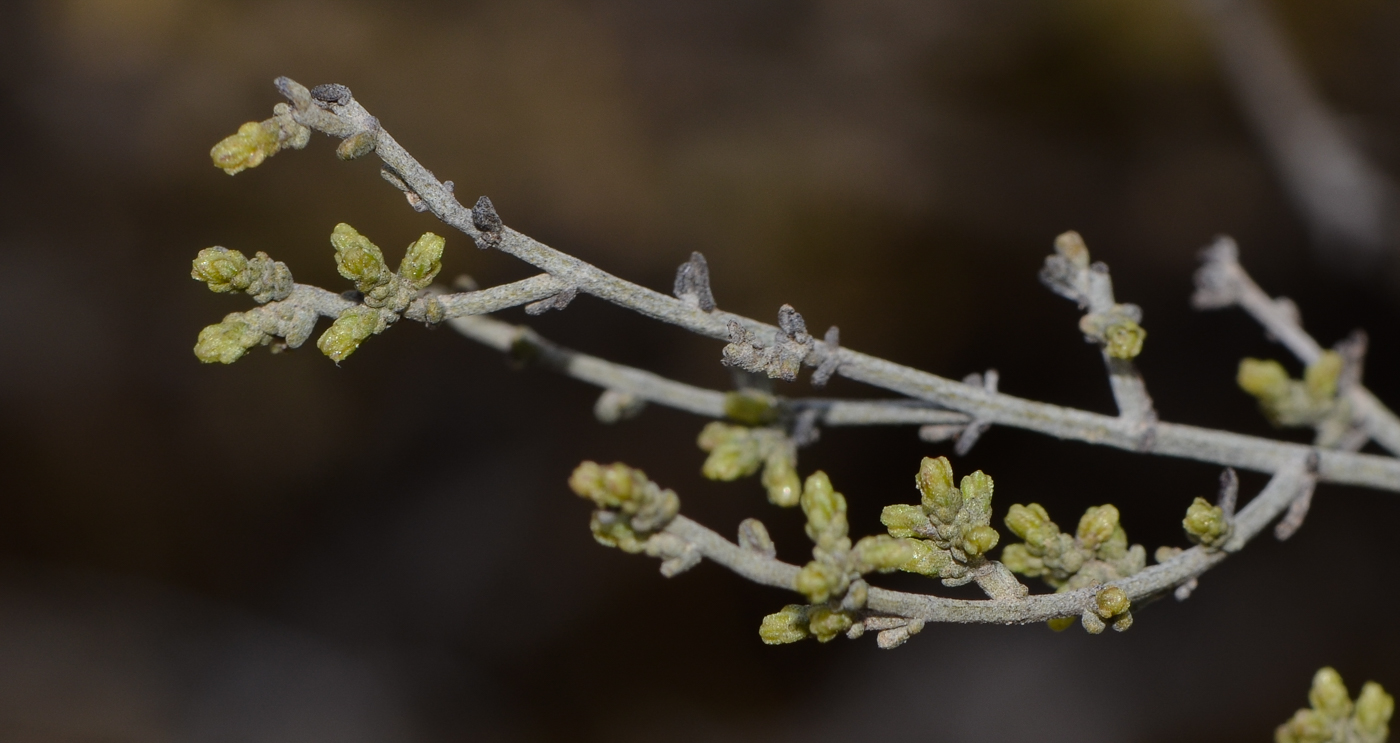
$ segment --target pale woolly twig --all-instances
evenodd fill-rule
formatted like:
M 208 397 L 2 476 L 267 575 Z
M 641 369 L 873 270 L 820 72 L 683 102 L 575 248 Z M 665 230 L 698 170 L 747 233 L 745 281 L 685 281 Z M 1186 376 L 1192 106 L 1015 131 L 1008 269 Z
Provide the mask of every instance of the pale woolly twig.
M 1255 283 L 1238 261 L 1238 248 L 1231 238 L 1221 236 L 1203 254 L 1203 264 L 1196 274 L 1196 289 L 1192 302 L 1197 309 L 1215 309 L 1238 305 L 1253 317 L 1271 337 L 1281 343 L 1305 365 L 1314 364 L 1325 351 L 1302 327 L 1297 307 L 1287 298 L 1272 298 Z M 1355 425 L 1376 442 L 1395 454 L 1400 454 L 1400 419 L 1359 382 L 1361 358 L 1351 359 L 1352 374 L 1344 376 L 1338 392 L 1351 404 Z
M 1235 516 L 1232 536 L 1220 551 L 1197 546 L 1128 577 L 1099 586 L 1061 593 L 1034 595 L 1018 599 L 988 600 L 962 600 L 869 587 L 866 611 L 878 615 L 890 615 L 927 622 L 1006 624 L 1026 624 L 1079 615 L 1092 610 L 1097 594 L 1109 585 L 1121 588 L 1135 606 L 1188 583 L 1240 549 L 1302 493 L 1315 485 L 1314 460 L 1306 457 L 1284 465 L 1259 494 Z M 800 568 L 778 560 L 766 552 L 741 547 L 704 526 L 678 515 L 663 530 L 694 546 L 701 555 L 750 580 L 765 585 L 792 590 Z
M 356 144 L 355 153 L 368 141 L 384 164 L 390 182 L 402 188 L 413 206 L 427 211 L 476 240 L 480 247 L 501 249 L 547 272 L 563 285 L 714 339 L 730 340 L 732 324 L 753 336 L 763 347 L 776 347 L 787 337 L 776 327 L 719 310 L 707 311 L 692 303 L 630 283 L 504 226 L 489 201 L 482 198 L 472 210 L 459 203 L 450 189 L 404 150 L 342 86 L 328 86 L 320 97 L 288 78 L 278 78 L 277 85 L 292 103 L 292 115 L 297 123 Z M 1271 473 L 1275 473 L 1318 450 L 1311 447 L 1169 423 L 1157 423 L 1153 440 L 1145 447 L 1141 429 L 1135 421 L 1026 400 L 966 385 L 841 347 L 835 348 L 808 336 L 803 347 L 809 349 L 805 362 L 814 365 L 835 355 L 837 374 L 970 415 L 979 420 L 1031 430 L 1057 437 Z M 1400 459 L 1326 450 L 1318 453 L 1318 476 L 1321 480 L 1400 491 Z

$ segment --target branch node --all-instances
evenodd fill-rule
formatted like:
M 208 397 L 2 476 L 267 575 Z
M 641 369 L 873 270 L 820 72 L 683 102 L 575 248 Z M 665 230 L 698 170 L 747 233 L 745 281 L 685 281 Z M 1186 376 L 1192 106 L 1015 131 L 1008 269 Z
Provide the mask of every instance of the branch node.
M 571 286 L 548 298 L 525 305 L 525 311 L 528 315 L 537 316 L 552 310 L 564 310 L 579 293 L 579 287 Z
M 678 267 L 673 288 L 674 295 L 689 305 L 696 307 L 706 312 L 712 312 L 717 308 L 711 289 L 707 262 L 701 252 L 695 251 L 691 255 L 689 260 Z
M 479 234 L 473 236 L 476 240 L 478 247 L 482 249 L 494 248 L 500 245 L 503 229 L 503 223 L 489 198 L 483 195 L 478 199 L 471 212 L 473 226 L 478 230 Z
M 840 368 L 840 335 L 838 326 L 831 326 L 826 332 L 823 340 L 826 346 L 824 355 L 818 367 L 811 376 L 811 384 L 816 388 L 820 389 L 824 387 Z
M 749 518 L 740 523 L 738 531 L 738 545 L 744 549 L 770 559 L 776 558 L 776 547 L 763 523 L 757 519 Z

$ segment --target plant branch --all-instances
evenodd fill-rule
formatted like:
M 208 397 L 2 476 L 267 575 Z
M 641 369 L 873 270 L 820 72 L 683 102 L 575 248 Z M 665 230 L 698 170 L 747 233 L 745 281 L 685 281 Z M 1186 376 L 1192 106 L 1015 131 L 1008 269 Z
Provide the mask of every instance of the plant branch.
M 1192 300 L 1196 309 L 1217 309 L 1238 305 L 1261 325 L 1269 336 L 1281 343 L 1303 364 L 1310 365 L 1318 361 L 1324 352 L 1320 344 L 1302 328 L 1297 306 L 1286 298 L 1272 298 L 1257 285 L 1238 261 L 1238 247 L 1232 238 L 1221 236 L 1203 254 L 1203 264 L 1196 274 L 1196 291 Z M 1342 385 L 1341 392 L 1351 404 L 1356 425 L 1379 444 L 1393 453 L 1400 455 L 1400 419 L 1356 379 Z M 1359 367 L 1359 359 L 1354 362 Z
M 1079 615 L 1093 608 L 1097 594 L 1107 586 L 1119 587 L 1135 606 L 1193 580 L 1240 549 L 1317 481 L 1312 459 L 1305 457 L 1285 464 L 1258 495 L 1235 516 L 1233 536 L 1220 551 L 1197 546 L 1131 576 L 1100 586 L 1058 593 L 997 600 L 963 600 L 870 587 L 868 591 L 867 612 L 929 622 L 996 624 L 1026 624 Z M 692 544 L 704 557 L 756 583 L 792 590 L 800 569 L 762 551 L 743 548 L 702 525 L 683 516 L 676 516 L 663 530 Z
M 350 142 L 373 136 L 373 150 L 413 202 L 477 241 L 479 247 L 495 247 L 545 271 L 568 286 L 648 316 L 715 339 L 730 340 L 731 324 L 753 335 L 758 342 L 770 347 L 787 335 L 774 326 L 722 311 L 710 311 L 624 280 L 503 226 L 489 200 L 481 199 L 473 210 L 461 205 L 450 190 L 397 143 L 342 86 L 325 101 L 286 77 L 276 82 L 294 106 L 292 114 L 297 123 Z M 1144 448 L 1140 430 L 1133 421 L 994 393 L 808 337 L 806 363 L 815 366 L 834 354 L 842 376 L 961 412 L 993 424 L 1013 426 L 1061 438 L 1272 473 L 1316 450 L 1311 447 L 1177 424 L 1159 423 L 1152 441 Z M 1322 480 L 1400 491 L 1400 459 L 1326 450 L 1319 455 L 1318 475 Z

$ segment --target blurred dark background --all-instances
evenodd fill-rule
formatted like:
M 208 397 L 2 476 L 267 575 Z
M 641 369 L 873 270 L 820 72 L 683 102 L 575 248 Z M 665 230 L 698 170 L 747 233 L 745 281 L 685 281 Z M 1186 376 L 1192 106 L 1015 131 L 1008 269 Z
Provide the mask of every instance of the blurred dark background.
M 0 436 L 0 737 L 8 741 L 911 740 L 1264 740 L 1304 699 L 1314 669 L 1334 664 L 1355 690 L 1368 678 L 1400 691 L 1400 647 L 1394 631 L 1396 495 L 1324 485 L 1306 526 L 1287 544 L 1262 539 L 1206 577 L 1190 601 L 1153 604 L 1126 634 L 934 625 L 898 651 L 877 651 L 872 639 L 771 648 L 758 642 L 758 621 L 793 597 L 747 584 L 710 564 L 668 581 L 651 560 L 597 547 L 565 478 L 579 460 L 628 461 L 680 493 L 686 513 L 729 535 L 744 516 L 763 518 L 789 561 L 805 559 L 800 515 L 768 506 L 756 481 L 716 485 L 699 477 L 698 419 L 658 407 L 613 428 L 592 420 L 593 388 L 538 370 L 521 370 L 447 329 L 396 326 L 337 368 L 311 347 L 274 357 L 261 348 L 231 367 L 200 366 L 190 352 L 199 328 L 252 304 L 189 280 L 189 259 L 208 245 L 272 253 L 302 281 L 341 290 L 327 235 L 347 220 L 396 257 L 423 230 L 443 230 L 380 180 L 373 162 L 340 163 L 325 137 L 231 179 L 209 165 L 208 147 L 279 102 L 271 79 L 345 83 L 409 150 L 468 199 L 488 193 L 509 225 L 619 275 L 663 291 L 691 249 L 708 256 L 720 307 L 765 319 L 792 302 L 818 330 L 839 323 L 845 345 L 954 378 L 995 366 L 1008 393 L 1111 413 L 1101 362 L 1076 329 L 1077 309 L 1039 286 L 1035 274 L 1056 233 L 1075 228 L 1113 269 L 1119 299 L 1143 306 L 1150 337 L 1140 363 L 1164 419 L 1307 441 L 1307 431 L 1273 432 L 1232 380 L 1240 356 L 1286 357 L 1241 312 L 1194 313 L 1187 304 L 1198 250 L 1220 232 L 1237 237 L 1245 264 L 1269 292 L 1291 296 L 1324 346 L 1363 326 L 1372 336 L 1367 383 L 1383 399 L 1400 402 L 1400 331 L 1393 232 L 1330 229 L 1307 193 L 1350 194 L 1310 183 L 1270 124 L 1312 104 L 1371 174 L 1355 183 L 1385 206 L 1400 160 L 1400 5 L 1388 0 L 1267 1 L 1286 64 L 1215 5 L 1178 0 L 589 1 L 57 0 L 9 5 L 0 24 Z M 1010 503 L 1038 501 L 1067 529 L 1087 505 L 1115 502 L 1133 542 L 1183 545 L 1179 519 L 1194 496 L 1212 494 L 1218 470 L 996 429 L 954 467 L 995 476 L 997 525 Z M 588 299 L 529 322 L 550 339 L 712 388 L 730 384 L 715 343 Z M 902 429 L 826 431 L 800 469 L 824 468 L 851 502 L 854 533 L 874 533 L 881 505 L 911 501 L 920 456 L 952 453 Z M 529 267 L 449 233 L 445 273 L 496 283 L 530 275 Z M 839 379 L 829 394 L 876 394 Z M 810 395 L 805 379 L 778 391 Z

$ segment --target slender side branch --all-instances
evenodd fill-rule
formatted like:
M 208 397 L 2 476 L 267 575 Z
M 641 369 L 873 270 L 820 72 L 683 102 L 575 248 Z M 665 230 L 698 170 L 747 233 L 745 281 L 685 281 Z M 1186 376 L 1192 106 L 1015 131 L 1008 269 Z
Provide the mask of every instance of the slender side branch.
M 1323 358 L 1324 350 L 1318 342 L 1302 328 L 1297 306 L 1287 298 L 1272 298 L 1258 286 L 1238 261 L 1238 247 L 1232 238 L 1221 236 L 1203 254 L 1203 264 L 1195 276 L 1197 289 L 1192 301 L 1196 309 L 1215 309 L 1238 305 L 1261 325 L 1268 334 L 1286 347 L 1302 364 L 1311 365 Z M 1359 368 L 1353 378 L 1342 385 L 1341 392 L 1351 405 L 1355 424 L 1379 444 L 1393 453 L 1400 455 L 1400 419 L 1359 382 Z M 1359 358 L 1352 366 L 1360 367 Z
M 930 622 L 998 624 L 1027 624 L 1080 615 L 1092 609 L 1099 594 L 1107 587 L 1119 587 L 1135 605 L 1193 580 L 1242 547 L 1285 510 L 1292 501 L 1316 482 L 1311 460 L 1305 457 L 1286 464 L 1260 493 L 1235 516 L 1233 536 L 1221 550 L 1197 546 L 1131 576 L 1100 586 L 1058 593 L 997 600 L 962 600 L 869 587 L 866 605 L 868 612 Z M 779 561 L 769 553 L 741 547 L 700 524 L 678 514 L 663 530 L 694 546 L 701 555 L 754 582 L 795 591 L 800 567 Z
M 291 102 L 296 123 L 344 140 L 338 154 L 356 156 L 376 152 L 397 186 L 401 184 L 410 201 L 477 241 L 479 247 L 495 247 L 549 273 L 564 284 L 639 313 L 721 341 L 731 339 L 731 324 L 745 330 L 764 346 L 771 346 L 787 335 L 774 326 L 719 310 L 707 311 L 698 306 L 628 282 L 504 226 L 489 201 L 483 198 L 473 210 L 465 208 L 448 188 L 398 144 L 343 86 L 321 86 L 312 92 L 284 76 L 276 84 Z M 836 356 L 837 374 L 955 410 L 992 423 L 1022 428 L 1057 437 L 1271 473 L 1313 450 L 1304 446 L 1174 424 L 1159 423 L 1154 440 L 1144 448 L 1140 430 L 1131 421 L 986 391 L 809 337 L 807 363 Z M 1322 480 L 1400 491 L 1400 460 L 1341 452 L 1323 452 L 1318 473 Z M 345 145 L 368 140 L 370 147 Z
M 712 418 L 726 418 L 726 393 L 671 380 L 648 371 L 609 361 L 566 348 L 544 338 L 528 327 L 480 316 L 460 316 L 448 323 L 462 335 L 499 351 L 525 356 L 547 368 L 601 388 L 631 395 L 641 400 Z M 912 400 L 858 401 L 806 398 L 787 402 L 818 412 L 817 423 L 828 426 L 964 424 L 969 420 L 965 414 L 931 407 L 926 403 Z

